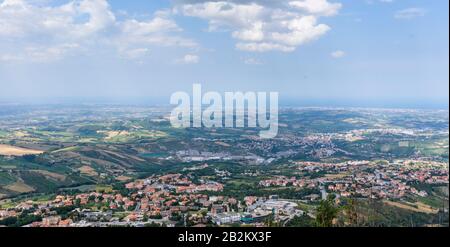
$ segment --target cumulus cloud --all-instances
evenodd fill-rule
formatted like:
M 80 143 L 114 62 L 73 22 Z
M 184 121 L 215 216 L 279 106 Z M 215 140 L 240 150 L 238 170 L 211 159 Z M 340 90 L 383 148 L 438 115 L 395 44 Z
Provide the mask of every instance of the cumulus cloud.
M 325 16 L 332 16 L 337 15 L 342 6 L 340 3 L 331 3 L 326 0 L 271 1 L 247 1 L 243 0 L 227 1 L 210 1 L 192 0 L 188 1 L 178 1 L 174 11 L 187 16 L 200 18 L 209 22 L 209 31 L 216 31 L 223 30 L 230 31 L 233 38 L 237 40 L 236 49 L 252 52 L 260 52 L 275 51 L 290 52 L 295 51 L 297 47 L 317 39 L 327 33 L 331 28 L 327 25 L 319 23 L 319 18 Z
M 43 3 L 38 4 L 34 1 L 16 0 L 4 0 L 0 5 L 0 59 L 4 61 L 51 61 L 60 59 L 77 52 L 87 52 L 92 49 L 108 47 L 116 50 L 122 57 L 137 58 L 145 55 L 152 46 L 178 46 L 191 47 L 197 45 L 193 41 L 179 36 L 181 30 L 169 15 L 158 12 L 151 19 L 143 20 L 128 18 L 119 21 L 106 0 L 73 0 L 58 6 L 48 6 Z
M 190 54 L 186 54 L 185 56 L 181 58 L 176 60 L 176 63 L 179 64 L 196 64 L 200 62 L 200 57 L 197 55 Z
M 238 50 L 240 50 L 254 52 L 261 52 L 274 51 L 291 52 L 295 50 L 295 47 L 287 46 L 274 43 L 239 43 L 235 45 Z
M 63 57 L 73 54 L 76 50 L 80 48 L 80 45 L 75 43 L 70 44 L 69 42 L 64 44 L 59 44 L 51 46 L 34 45 L 30 45 L 25 47 L 21 50 L 19 50 L 13 53 L 0 53 L 0 61 L 13 62 L 27 61 L 40 62 L 49 62 L 61 59 Z
M 327 16 L 332 16 L 337 14 L 339 10 L 342 6 L 342 4 L 338 3 L 330 3 L 326 0 L 306 0 L 302 1 L 295 1 L 289 2 L 289 5 L 299 9 L 301 9 L 313 14 Z
M 4 0 L 0 5 L 0 35 L 9 38 L 24 38 L 35 35 L 51 36 L 54 38 L 82 38 L 106 28 L 115 22 L 115 17 L 110 10 L 106 1 L 102 0 L 92 1 L 70 2 L 61 6 L 55 7 L 37 7 L 23 0 Z M 82 22 L 76 20 L 84 15 L 90 16 L 89 20 Z
M 138 48 L 134 49 L 125 49 L 120 51 L 120 55 L 124 58 L 134 60 L 134 59 L 138 59 L 146 56 L 150 51 L 150 49 L 146 48 Z
M 413 19 L 413 18 L 425 16 L 426 12 L 426 10 L 421 8 L 407 8 L 409 9 L 404 9 L 396 12 L 394 16 L 397 19 Z
M 331 56 L 334 58 L 341 58 L 345 56 L 346 54 L 345 52 L 341 50 L 338 50 L 333 52 L 332 51 Z
M 244 64 L 249 65 L 262 65 L 263 63 L 263 62 L 255 58 L 245 58 L 243 59 L 242 59 L 244 63 Z
M 146 21 L 140 21 L 133 19 L 126 20 L 118 24 L 117 28 L 117 32 L 111 41 L 115 46 L 117 46 L 120 53 L 126 55 L 131 52 L 137 57 L 142 56 L 147 54 L 149 46 L 164 46 L 195 47 L 196 43 L 192 40 L 181 37 L 175 34 L 181 31 L 175 21 L 164 16 L 157 14 L 153 19 Z
M 155 47 L 183 47 L 193 52 L 194 48 L 198 48 L 198 44 L 190 38 L 184 37 L 183 31 L 174 20 L 174 14 L 204 19 L 208 22 L 209 31 L 229 31 L 232 38 L 236 40 L 235 48 L 246 52 L 266 52 L 270 51 L 289 52 L 295 51 L 297 47 L 320 38 L 331 29 L 328 25 L 321 23 L 319 19 L 336 15 L 343 6 L 339 3 L 335 3 L 325 0 L 233 0 L 229 1 L 205 0 L 174 0 L 172 9 L 156 11 L 151 17 L 138 19 L 118 10 L 114 13 L 107 0 L 66 0 L 60 5 L 49 4 L 50 1 L 0 0 L 0 61 L 16 61 L 45 62 L 58 60 L 73 55 L 89 55 L 104 50 L 116 52 L 119 57 L 127 59 L 140 59 L 150 54 Z

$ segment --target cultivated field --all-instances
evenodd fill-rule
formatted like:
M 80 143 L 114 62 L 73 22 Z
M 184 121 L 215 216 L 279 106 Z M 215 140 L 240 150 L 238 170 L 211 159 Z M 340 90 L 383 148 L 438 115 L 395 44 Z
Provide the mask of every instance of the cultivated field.
M 14 191 L 20 193 L 26 193 L 31 192 L 35 190 L 34 188 L 26 184 L 21 181 L 14 182 L 16 183 L 3 187 L 9 190 Z
M 0 144 L 0 155 L 11 156 L 21 156 L 33 154 L 40 154 L 44 153 L 44 151 L 32 149 L 28 149 L 19 147 L 16 147 L 8 145 Z
M 388 205 L 393 206 L 404 209 L 420 213 L 434 214 L 438 213 L 438 209 L 436 209 L 432 208 L 432 207 L 420 202 L 416 202 L 415 204 L 409 204 L 397 202 L 390 201 L 388 200 L 383 201 Z
M 83 166 L 78 169 L 82 174 L 85 174 L 89 176 L 98 176 L 98 174 L 92 167 L 88 166 Z

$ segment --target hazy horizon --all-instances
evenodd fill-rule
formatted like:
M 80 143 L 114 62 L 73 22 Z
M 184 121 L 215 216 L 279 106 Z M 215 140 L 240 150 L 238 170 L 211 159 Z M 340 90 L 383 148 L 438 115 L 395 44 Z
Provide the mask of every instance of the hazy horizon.
M 280 107 L 319 107 L 342 108 L 363 108 L 410 109 L 449 110 L 449 104 L 448 100 L 421 101 L 415 100 L 387 101 L 364 100 L 324 99 L 301 99 L 285 98 L 281 97 L 279 103 Z M 39 105 L 66 105 L 68 106 L 96 104 L 100 105 L 147 106 L 171 106 L 170 103 L 166 97 L 121 97 L 66 97 L 62 98 L 54 97 L 49 97 L 45 98 L 0 98 L 0 105 L 28 105 L 32 106 Z

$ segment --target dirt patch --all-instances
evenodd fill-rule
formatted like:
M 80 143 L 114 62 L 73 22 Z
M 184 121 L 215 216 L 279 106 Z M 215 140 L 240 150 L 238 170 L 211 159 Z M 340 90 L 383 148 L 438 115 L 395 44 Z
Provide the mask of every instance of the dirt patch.
M 232 146 L 224 142 L 217 141 L 216 143 L 215 141 L 215 144 L 225 147 L 230 147 Z
M 16 131 L 14 134 L 15 136 L 21 138 L 21 137 L 25 137 L 29 135 L 27 132 L 21 131 Z
M 67 152 L 75 151 L 80 148 L 76 146 L 71 146 L 73 147 L 69 147 L 56 150 L 51 153 L 54 153 Z
M 131 180 L 133 178 L 126 176 L 120 176 L 115 179 L 117 180 L 123 182 Z
M 435 209 L 432 207 L 420 202 L 417 202 L 413 204 L 408 203 L 396 202 L 385 200 L 384 203 L 388 205 L 411 211 L 417 212 L 421 213 L 434 214 L 438 213 L 438 209 Z
M 82 174 L 84 174 L 90 176 L 98 176 L 98 174 L 92 167 L 88 166 L 83 166 L 78 169 Z
M 15 183 L 4 187 L 4 188 L 15 192 L 22 193 L 26 193 L 35 191 L 36 190 L 32 187 L 28 185 L 21 181 L 19 181 Z
M 349 175 L 346 173 L 341 173 L 339 174 L 326 174 L 325 177 L 329 179 L 342 179 L 346 177 L 347 176 Z
M 437 214 L 439 211 L 439 209 L 436 209 L 424 203 L 420 202 L 416 202 L 415 204 L 419 209 L 420 210 L 423 212 L 425 212 L 431 214 Z
M 111 139 L 115 137 L 122 136 L 127 136 L 131 134 L 127 131 L 107 131 L 106 134 L 108 136 L 104 139 Z
M 33 172 L 35 172 L 45 176 L 46 177 L 52 178 L 57 180 L 60 181 L 64 181 L 66 178 L 67 177 L 61 174 L 51 172 L 43 170 L 33 170 Z
M 0 155 L 11 156 L 21 156 L 33 154 L 40 154 L 44 153 L 44 151 L 32 149 L 29 149 L 18 147 L 8 145 L 0 144 Z

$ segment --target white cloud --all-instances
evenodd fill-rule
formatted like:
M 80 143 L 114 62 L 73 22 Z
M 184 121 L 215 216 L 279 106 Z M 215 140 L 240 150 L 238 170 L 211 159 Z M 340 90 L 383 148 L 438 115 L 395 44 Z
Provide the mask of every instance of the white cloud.
M 0 61 L 13 62 L 27 61 L 30 62 L 50 62 L 59 60 L 71 54 L 74 54 L 80 47 L 80 45 L 75 43 L 69 43 L 65 44 L 59 44 L 51 46 L 34 45 L 30 45 L 21 47 L 21 49 L 14 52 L 0 52 Z
M 305 16 L 303 17 L 295 18 L 282 22 L 281 25 L 282 27 L 287 29 L 289 31 L 281 32 L 276 31 L 271 34 L 273 40 L 286 45 L 293 47 L 301 45 L 310 41 L 312 41 L 320 37 L 330 30 L 330 27 L 324 24 L 317 24 L 317 19 L 313 16 Z
M 332 51 L 331 56 L 334 58 L 341 58 L 345 56 L 346 54 L 345 52 L 341 50 L 338 50 L 333 52 Z
M 176 60 L 176 63 L 181 64 L 195 64 L 199 63 L 200 59 L 201 58 L 197 55 L 190 54 L 186 54 L 185 56 L 181 58 Z
M 49 6 L 44 3 L 37 4 L 33 1 L 17 0 L 4 0 L 0 5 L 0 56 L 1 60 L 38 62 L 53 61 L 78 52 L 89 52 L 97 49 L 110 48 L 116 49 L 120 56 L 132 59 L 144 56 L 154 46 L 172 46 L 193 47 L 197 44 L 191 40 L 182 37 L 178 34 L 182 31 L 167 12 L 159 11 L 152 18 L 145 20 L 139 20 L 127 17 L 118 20 L 106 0 L 73 0 L 58 6 Z
M 251 65 L 261 65 L 264 63 L 259 60 L 254 58 L 244 58 L 243 60 L 244 64 Z
M 410 8 L 402 10 L 396 12 L 394 16 L 397 19 L 413 19 L 413 18 L 425 16 L 426 12 L 428 12 L 424 9 L 420 8 Z
M 103 49 L 115 50 L 120 58 L 139 59 L 148 55 L 155 46 L 164 47 L 183 47 L 191 52 L 199 46 L 191 39 L 183 37 L 182 31 L 173 18 L 174 13 L 203 19 L 209 22 L 209 31 L 229 31 L 232 38 L 236 40 L 235 49 L 252 52 L 266 52 L 271 51 L 292 52 L 302 45 L 315 40 L 326 34 L 331 28 L 327 25 L 320 23 L 320 18 L 337 14 L 342 5 L 338 3 L 332 3 L 327 0 L 289 0 L 277 1 L 265 0 L 261 1 L 245 0 L 224 1 L 202 0 L 178 0 L 173 9 L 158 10 L 151 18 L 136 18 L 120 11 L 114 12 L 106 0 L 66 0 L 66 3 L 55 6 L 44 0 L 27 1 L 23 0 L 0 0 L 0 61 L 16 61 L 45 62 L 58 60 L 68 56 L 79 54 L 88 55 L 96 53 Z
M 74 38 L 82 38 L 106 29 L 114 24 L 116 20 L 114 14 L 112 13 L 106 0 L 93 0 L 73 1 L 57 7 L 39 7 L 31 4 L 23 0 L 4 0 L 0 5 L 0 35 L 9 38 L 25 38 L 40 35 L 46 38 Z M 84 16 L 89 16 L 88 20 L 83 22 L 79 21 Z
M 281 1 L 285 4 L 264 4 L 271 1 L 233 1 L 229 2 L 223 1 L 197 1 L 197 3 L 181 3 L 176 6 L 175 11 L 186 16 L 197 17 L 208 21 L 209 25 L 209 31 L 219 31 L 221 30 L 230 31 L 233 38 L 237 40 L 236 48 L 240 50 L 255 52 L 280 51 L 285 52 L 290 52 L 295 51 L 297 47 L 317 39 L 327 33 L 331 29 L 327 25 L 318 23 L 318 19 L 322 16 L 332 16 L 337 14 L 342 5 L 339 3 L 331 3 L 326 0 L 305 0 L 301 1 Z
M 238 50 L 254 52 L 261 52 L 274 51 L 291 52 L 295 50 L 295 47 L 287 46 L 274 43 L 238 43 L 237 42 L 236 47 Z
M 148 47 L 153 45 L 160 46 L 196 47 L 196 43 L 192 40 L 181 37 L 175 34 L 176 33 L 182 31 L 173 20 L 165 17 L 157 16 L 152 19 L 147 21 L 140 21 L 133 19 L 127 20 L 118 24 L 118 33 L 112 40 L 118 48 L 121 55 L 127 56 L 127 53 L 131 52 L 135 53 L 141 51 L 137 53 L 144 55 L 148 52 Z M 146 52 L 142 51 L 146 50 Z
M 289 5 L 296 8 L 307 11 L 309 13 L 317 15 L 330 16 L 336 15 L 343 5 L 339 3 L 330 3 L 326 0 L 304 0 L 302 1 L 295 1 L 289 2 Z
M 235 31 L 233 32 L 232 36 L 237 39 L 247 41 L 261 41 L 263 40 L 265 35 L 263 31 L 263 22 L 255 22 L 257 23 L 250 24 L 248 29 L 241 30 Z
M 127 59 L 131 59 L 132 60 L 141 58 L 147 55 L 150 51 L 148 48 L 138 48 L 134 49 L 131 49 L 119 51 L 122 56 L 123 57 Z
M 218 2 L 208 2 L 196 4 L 190 4 L 182 5 L 180 10 L 184 15 L 189 16 L 197 17 L 208 20 L 211 32 L 221 27 L 245 27 L 252 26 L 255 20 L 261 19 L 265 13 L 265 8 L 255 3 L 247 4 L 238 4 L 222 1 Z

